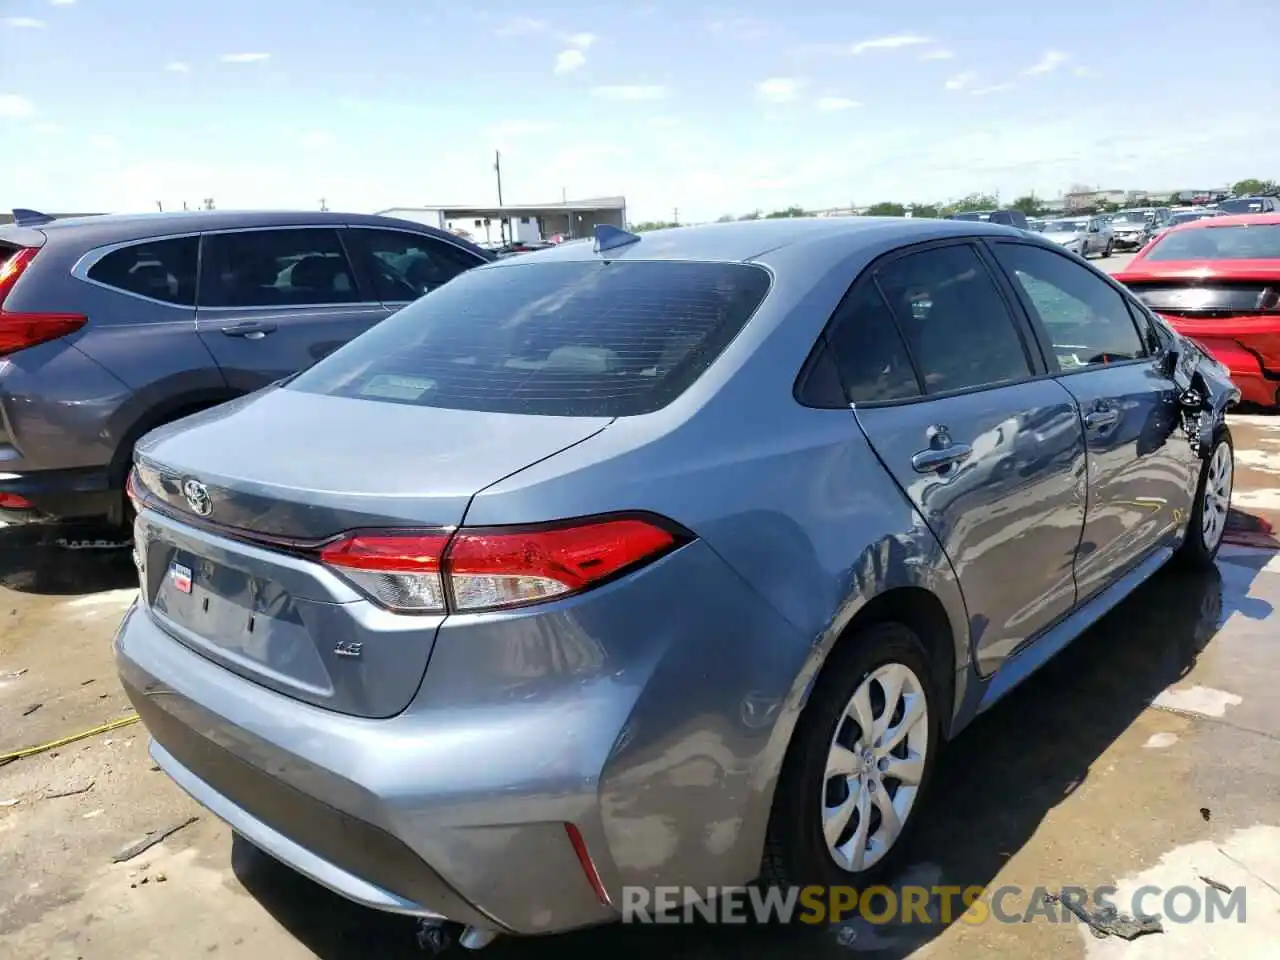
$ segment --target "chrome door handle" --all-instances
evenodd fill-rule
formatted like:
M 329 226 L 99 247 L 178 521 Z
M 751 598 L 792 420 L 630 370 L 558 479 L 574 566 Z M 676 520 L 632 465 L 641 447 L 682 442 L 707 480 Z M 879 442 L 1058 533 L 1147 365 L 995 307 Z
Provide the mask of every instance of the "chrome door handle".
M 1084 424 L 1086 429 L 1093 430 L 1103 429 L 1111 426 L 1118 422 L 1119 416 L 1118 412 L 1114 410 L 1095 410 L 1086 415 L 1084 419 Z
M 250 321 L 222 328 L 223 335 L 250 339 L 261 339 L 276 330 L 275 324 Z
M 944 447 L 925 449 L 914 454 L 911 461 L 914 471 L 924 474 L 939 472 L 955 464 L 960 463 L 968 459 L 972 452 L 971 446 L 963 444 L 951 444 Z

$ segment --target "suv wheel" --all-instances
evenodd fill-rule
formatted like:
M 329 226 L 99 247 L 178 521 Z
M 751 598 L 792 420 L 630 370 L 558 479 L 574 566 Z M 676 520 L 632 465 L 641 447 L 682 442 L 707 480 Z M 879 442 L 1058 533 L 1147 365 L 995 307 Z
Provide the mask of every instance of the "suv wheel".
M 940 707 L 924 646 L 914 632 L 899 623 L 877 623 L 845 639 L 828 664 L 798 724 L 777 790 L 768 836 L 763 876 L 767 883 L 786 886 L 811 884 L 864 886 L 893 868 L 915 823 L 940 744 Z
M 1234 449 L 1230 433 L 1224 428 L 1216 435 L 1214 447 L 1202 468 L 1185 540 L 1179 552 L 1179 558 L 1186 566 L 1204 568 L 1213 564 L 1222 544 L 1229 515 L 1234 476 Z

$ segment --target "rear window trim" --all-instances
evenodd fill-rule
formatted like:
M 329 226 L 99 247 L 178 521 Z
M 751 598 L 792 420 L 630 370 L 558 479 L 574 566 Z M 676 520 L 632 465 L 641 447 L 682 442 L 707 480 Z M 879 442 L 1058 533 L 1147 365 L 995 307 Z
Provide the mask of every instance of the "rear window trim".
M 494 270 L 539 268 L 543 263 L 576 264 L 582 265 L 622 263 L 679 264 L 749 268 L 762 274 L 767 282 L 759 299 L 729 339 L 725 341 L 711 362 L 679 391 L 657 407 L 640 413 L 608 414 L 612 419 L 624 419 L 635 416 L 648 416 L 662 411 L 689 393 L 703 378 L 710 369 L 721 361 L 740 339 L 774 292 L 777 280 L 774 270 L 768 265 L 752 259 L 637 257 L 620 257 L 597 256 L 589 258 L 538 260 L 536 252 L 529 255 L 488 261 L 466 271 L 454 279 Z M 314 369 L 310 368 L 291 376 L 280 386 L 291 389 L 294 380 Z M 532 412 L 528 416 L 606 416 L 602 414 L 548 414 Z M 466 410 L 472 408 L 442 407 L 448 409 Z M 391 400 L 374 401 L 370 402 L 400 402 Z M 419 301 L 410 301 L 408 306 L 411 307 Z
M 198 240 L 202 232 L 188 232 L 139 237 L 94 247 L 82 254 L 72 266 L 69 272 L 74 279 L 101 289 L 126 297 L 184 312 L 194 311 L 198 304 L 180 304 L 162 300 L 117 287 L 92 278 L 88 275 L 90 270 L 109 255 L 121 250 L 142 244 L 194 238 Z M 200 262 L 198 253 L 197 266 L 198 272 Z

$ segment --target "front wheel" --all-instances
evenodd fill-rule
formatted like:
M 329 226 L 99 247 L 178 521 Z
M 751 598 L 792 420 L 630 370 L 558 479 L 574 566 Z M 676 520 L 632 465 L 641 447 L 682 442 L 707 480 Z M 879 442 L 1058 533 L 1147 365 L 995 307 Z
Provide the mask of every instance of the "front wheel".
M 1103 255 L 1104 259 L 1112 257 L 1113 251 L 1113 241 L 1108 241 L 1105 247 Z
M 1178 558 L 1185 566 L 1204 568 L 1212 565 L 1221 547 L 1225 533 L 1230 509 L 1234 476 L 1234 449 L 1229 431 L 1224 428 L 1216 436 L 1213 449 L 1202 468 L 1185 540 L 1179 551 Z
M 899 623 L 877 623 L 845 639 L 832 656 L 798 724 L 777 790 L 769 829 L 763 876 L 765 882 L 782 886 L 815 884 L 864 887 L 893 868 L 915 823 L 941 741 L 941 705 L 935 691 L 924 646 L 913 631 Z

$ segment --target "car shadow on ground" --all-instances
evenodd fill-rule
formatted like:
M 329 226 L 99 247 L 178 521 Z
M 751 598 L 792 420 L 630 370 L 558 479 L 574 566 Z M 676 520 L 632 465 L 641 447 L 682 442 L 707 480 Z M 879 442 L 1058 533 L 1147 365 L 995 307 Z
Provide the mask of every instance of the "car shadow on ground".
M 1085 782 L 1095 761 L 1132 723 L 1159 693 L 1185 676 L 1231 612 L 1259 620 L 1272 612 L 1268 602 L 1247 597 L 1235 575 L 1224 599 L 1223 577 L 1216 571 L 1192 574 L 1166 569 L 969 729 L 942 755 L 929 803 L 907 859 L 916 864 L 898 882 L 990 886 L 1009 857 L 1027 844 L 1047 814 Z M 799 951 L 807 956 L 846 956 L 852 951 L 901 958 L 940 934 L 946 925 L 936 911 L 932 923 L 873 927 L 859 920 L 840 928 L 683 925 L 620 925 L 553 937 L 500 939 L 484 951 L 489 960 L 551 958 L 570 954 L 644 951 L 647 955 L 702 960 L 775 957 Z M 323 960 L 424 956 L 416 944 L 414 920 L 383 915 L 350 904 L 266 857 L 241 840 L 233 850 L 233 868 L 244 887 L 288 930 Z M 1063 878 L 1045 877 L 1046 885 Z
M 28 525 L 0 527 L 0 587 L 22 593 L 52 596 L 77 596 L 137 586 L 137 571 L 133 564 L 129 545 L 122 541 L 119 531 L 97 526 L 67 525 Z

